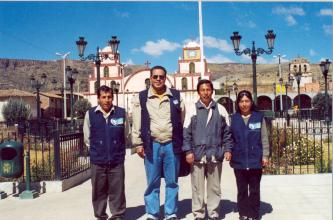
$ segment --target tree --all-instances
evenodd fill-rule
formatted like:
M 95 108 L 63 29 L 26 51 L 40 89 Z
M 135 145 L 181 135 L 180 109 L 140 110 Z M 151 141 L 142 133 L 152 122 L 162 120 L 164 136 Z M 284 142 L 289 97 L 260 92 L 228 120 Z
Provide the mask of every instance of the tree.
M 323 113 L 325 109 L 325 94 L 323 93 L 317 93 L 313 98 L 312 100 L 312 104 L 314 109 L 318 109 L 321 113 Z M 329 93 L 328 96 L 328 114 L 331 119 L 332 111 L 332 97 Z
M 74 110 L 76 117 L 81 118 L 79 119 L 83 119 L 87 110 L 89 110 L 91 107 L 91 103 L 86 99 L 79 99 L 81 100 L 77 100 L 74 105 Z
M 8 124 L 10 125 L 24 121 L 29 119 L 31 115 L 31 110 L 30 105 L 26 104 L 22 99 L 18 100 L 19 99 L 14 99 L 10 98 L 7 103 L 3 106 L 2 111 L 3 116 Z
M 324 110 L 325 108 L 325 94 L 323 93 L 318 93 L 313 97 L 312 102 L 312 104 L 315 109 L 319 109 Z M 328 104 L 329 110 L 332 106 L 332 96 L 328 94 Z

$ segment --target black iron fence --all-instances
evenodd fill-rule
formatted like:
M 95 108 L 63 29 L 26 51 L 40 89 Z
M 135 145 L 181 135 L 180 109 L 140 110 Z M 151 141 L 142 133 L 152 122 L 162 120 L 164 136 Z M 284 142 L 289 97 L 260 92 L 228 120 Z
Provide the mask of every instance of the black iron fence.
M 66 121 L 38 121 L 30 120 L 15 126 L 2 126 L 0 133 L 0 141 L 1 143 L 7 140 L 15 140 L 23 143 L 25 155 L 29 151 L 30 160 L 31 181 L 52 180 L 60 180 L 68 178 L 90 168 L 90 161 L 87 155 L 87 150 L 83 143 L 82 124 L 76 123 L 70 123 Z M 0 177 L 0 181 L 7 181 L 9 180 Z M 24 174 L 20 179 L 24 180 L 25 176 L 25 169 Z
M 30 161 L 31 181 L 50 180 L 59 180 L 68 178 L 90 168 L 90 162 L 87 150 L 83 143 L 82 123 L 78 123 L 72 124 L 67 122 L 57 121 L 30 121 L 20 125 L 10 127 L 2 126 L 0 132 L 0 142 L 8 140 L 16 140 L 22 142 L 24 146 L 24 152 L 30 152 Z M 301 119 L 292 117 L 267 117 L 271 155 L 270 165 L 265 169 L 265 173 L 270 174 L 294 174 L 317 173 L 332 172 L 332 123 L 321 120 Z M 7 181 L 9 180 L 0 177 L 0 181 Z M 25 175 L 20 178 L 23 180 Z
M 265 169 L 265 173 L 274 174 L 296 174 L 332 172 L 332 142 L 331 138 L 332 132 L 332 123 L 321 120 L 304 119 L 282 117 L 278 118 L 267 118 L 270 137 L 269 139 L 271 148 L 271 159 L 270 166 Z

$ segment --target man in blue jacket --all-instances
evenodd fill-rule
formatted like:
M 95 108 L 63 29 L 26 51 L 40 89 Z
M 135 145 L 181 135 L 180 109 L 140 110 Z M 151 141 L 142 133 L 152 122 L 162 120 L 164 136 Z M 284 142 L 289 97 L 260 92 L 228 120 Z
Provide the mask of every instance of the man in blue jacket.
M 179 91 L 166 87 L 165 83 L 167 79 L 167 72 L 165 68 L 161 66 L 155 66 L 150 71 L 150 76 L 151 88 L 140 92 L 138 97 L 136 97 L 133 103 L 133 118 L 132 143 L 135 148 L 137 154 L 144 159 L 147 181 L 147 187 L 144 196 L 147 218 L 149 220 L 155 220 L 159 219 L 160 205 L 160 188 L 162 169 L 164 173 L 165 187 L 165 194 L 164 215 L 166 220 L 177 220 L 177 207 L 179 186 L 178 185 L 178 177 L 180 166 L 180 155 L 182 151 L 181 147 L 183 141 L 182 130 L 183 132 L 182 123 L 185 112 L 185 107 L 180 95 Z
M 96 106 L 87 111 L 84 120 L 84 140 L 89 149 L 91 165 L 92 199 L 94 214 L 98 220 L 107 220 L 108 216 L 106 212 L 107 201 L 109 201 L 109 206 L 112 217 L 108 219 L 120 220 L 124 218 L 126 208 L 125 189 L 124 185 L 125 173 L 124 169 L 125 149 L 125 109 L 112 105 L 113 97 L 113 93 L 110 87 L 103 85 L 97 90 L 98 106 Z

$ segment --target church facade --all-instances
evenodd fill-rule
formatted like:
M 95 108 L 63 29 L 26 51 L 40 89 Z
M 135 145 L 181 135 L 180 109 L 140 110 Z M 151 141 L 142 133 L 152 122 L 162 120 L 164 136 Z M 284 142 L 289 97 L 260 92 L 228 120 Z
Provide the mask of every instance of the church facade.
M 127 76 L 124 75 L 124 66 L 120 61 L 120 55 L 114 56 L 114 53 L 108 45 L 99 52 L 110 57 L 115 57 L 115 59 L 106 60 L 101 62 L 100 73 L 101 85 L 106 85 L 114 89 L 114 103 L 126 109 L 130 115 L 132 106 L 132 100 L 134 96 L 144 89 L 149 88 L 150 84 L 150 68 L 147 66 Z M 192 103 L 198 99 L 196 88 L 196 86 L 201 77 L 200 71 L 201 67 L 200 46 L 195 42 L 189 42 L 182 48 L 182 57 L 179 58 L 178 63 L 178 69 L 176 73 L 167 73 L 166 85 L 170 88 L 174 88 L 180 91 L 183 98 L 186 104 Z M 89 92 L 84 95 L 90 102 L 92 106 L 97 105 L 96 84 L 97 69 L 95 65 L 93 74 L 89 76 Z M 204 60 L 204 71 L 205 69 L 204 77 L 211 80 L 211 74 L 208 69 L 206 60 Z

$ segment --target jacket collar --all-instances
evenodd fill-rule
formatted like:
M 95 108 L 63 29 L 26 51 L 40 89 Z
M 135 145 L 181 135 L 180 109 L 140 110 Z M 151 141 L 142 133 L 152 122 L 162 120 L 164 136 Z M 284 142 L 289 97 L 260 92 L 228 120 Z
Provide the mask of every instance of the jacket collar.
M 148 98 L 150 98 L 156 96 L 153 92 L 152 88 L 149 88 L 148 91 Z M 166 86 L 166 90 L 164 94 L 165 95 L 166 95 L 170 97 L 174 97 L 173 96 L 169 88 L 167 87 Z
M 206 105 L 202 103 L 200 99 L 196 102 L 196 108 L 201 109 L 208 109 L 212 108 L 210 109 L 215 109 L 217 104 L 214 100 L 211 101 L 208 107 L 204 106 Z
M 100 105 L 97 105 L 96 109 L 94 111 L 95 113 L 99 111 L 100 112 L 104 114 L 106 114 L 113 113 L 115 111 L 115 107 L 113 104 L 110 110 L 110 112 L 106 113 L 102 108 Z

